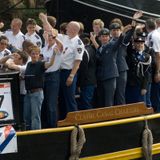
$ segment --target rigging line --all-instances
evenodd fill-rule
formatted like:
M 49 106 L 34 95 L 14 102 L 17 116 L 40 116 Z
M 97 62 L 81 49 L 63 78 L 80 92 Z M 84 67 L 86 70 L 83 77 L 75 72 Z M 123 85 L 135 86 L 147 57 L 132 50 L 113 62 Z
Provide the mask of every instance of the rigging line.
M 105 3 L 111 4 L 115 6 L 116 6 L 127 9 L 134 11 L 137 11 L 137 9 L 129 7 L 126 7 L 126 6 L 115 3 L 104 0 L 98 0 Z M 160 17 L 160 15 L 148 12 L 144 11 L 143 12 L 144 14 L 156 17 Z
M 116 12 L 121 13 L 123 13 L 124 15 L 128 14 L 126 15 L 132 15 L 133 14 L 132 10 L 126 10 L 126 9 L 115 6 L 108 4 L 107 7 L 108 9 L 112 10 L 112 11 L 116 9 Z M 147 19 L 151 18 L 151 16 L 144 14 L 143 15 L 143 19 Z M 115 9 L 115 7 L 116 7 L 116 8 Z
M 115 6 L 116 8 L 116 11 L 120 13 L 122 13 L 123 11 L 124 16 L 126 12 L 127 15 L 132 14 L 134 13 L 132 12 L 133 10 L 129 10 L 128 8 L 128 10 L 124 8 L 121 8 L 117 6 L 111 5 L 113 4 L 107 4 L 107 8 L 109 8 L 111 10 L 115 10 Z M 143 14 L 143 19 L 147 19 L 151 18 L 151 16 L 146 14 Z M 135 8 L 134 10 L 137 11 Z M 121 12 L 121 11 L 122 11 L 122 12 Z
M 94 5 L 89 4 L 78 0 L 72 0 L 78 3 L 83 4 L 87 6 L 101 10 L 107 12 L 117 15 L 130 19 L 134 19 L 130 16 L 129 16 L 119 13 L 109 10 L 98 7 Z M 144 23 L 145 23 L 145 21 L 140 19 L 139 19 L 135 21 L 139 22 Z

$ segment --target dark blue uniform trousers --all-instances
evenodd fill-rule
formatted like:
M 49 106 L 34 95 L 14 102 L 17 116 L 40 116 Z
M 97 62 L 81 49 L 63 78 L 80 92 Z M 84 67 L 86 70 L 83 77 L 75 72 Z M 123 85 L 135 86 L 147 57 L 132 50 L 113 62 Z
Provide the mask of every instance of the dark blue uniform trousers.
M 154 111 L 159 112 L 160 112 L 160 82 L 158 83 L 152 82 L 151 89 L 151 100 L 152 106 L 154 109 Z
M 108 79 L 103 81 L 98 81 L 97 86 L 97 93 L 98 95 L 97 94 L 98 102 L 98 107 L 104 107 L 113 106 L 114 104 L 114 98 L 116 86 L 116 78 L 110 78 L 112 79 Z
M 78 110 L 77 105 L 77 103 L 75 99 L 76 86 L 77 80 L 77 75 L 75 75 L 71 86 L 66 86 L 66 81 L 69 76 L 69 75 L 71 71 L 72 70 L 68 70 L 64 69 L 60 71 L 60 84 L 59 101 L 59 119 L 61 120 L 65 118 L 68 112 L 76 111 Z
M 126 103 L 125 100 L 125 92 L 127 80 L 127 71 L 124 71 L 119 73 L 119 77 L 116 78 L 116 86 L 115 97 L 114 104 L 116 105 L 125 104 Z
M 59 70 L 54 72 L 45 73 L 44 90 L 44 99 L 42 107 L 42 111 L 41 115 L 42 119 L 42 127 L 45 128 L 52 128 L 57 126 L 57 110 L 58 98 L 59 90 L 60 76 L 60 72 Z

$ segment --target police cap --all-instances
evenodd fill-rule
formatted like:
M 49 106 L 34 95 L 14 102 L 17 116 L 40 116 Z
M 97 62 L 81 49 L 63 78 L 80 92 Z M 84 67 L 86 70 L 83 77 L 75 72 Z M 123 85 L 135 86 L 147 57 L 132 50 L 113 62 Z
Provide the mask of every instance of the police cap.
M 135 42 L 145 42 L 145 37 L 139 36 L 135 38 L 134 41 Z
M 121 29 L 121 25 L 118 23 L 114 23 L 110 24 L 109 28 L 110 30 L 115 29 Z
M 109 35 L 110 34 L 109 29 L 105 28 L 104 28 L 99 32 L 99 36 L 104 35 Z

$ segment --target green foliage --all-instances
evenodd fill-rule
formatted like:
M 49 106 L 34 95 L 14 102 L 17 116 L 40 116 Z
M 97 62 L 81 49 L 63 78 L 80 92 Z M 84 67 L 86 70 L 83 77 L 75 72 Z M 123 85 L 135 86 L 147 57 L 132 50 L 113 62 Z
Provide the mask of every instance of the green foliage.
M 37 24 L 41 25 L 40 21 L 38 17 L 39 13 L 42 12 L 46 12 L 46 11 L 43 4 L 41 0 L 37 1 L 36 4 L 35 8 L 28 8 L 28 5 L 25 0 L 24 1 L 24 3 L 20 3 L 20 4 L 12 8 L 11 6 L 15 5 L 13 4 L 9 4 L 10 1 L 7 1 L 7 0 L 3 2 L 8 2 L 4 4 L 3 3 L 3 9 L 1 5 L 0 9 L 1 8 L 2 8 L 1 11 L 5 11 L 2 15 L 1 13 L 0 20 L 4 22 L 5 26 L 3 29 L 4 30 L 9 29 L 10 27 L 10 23 L 13 18 L 18 18 L 22 19 L 23 22 L 22 31 L 23 32 L 25 33 L 26 32 L 26 28 L 25 23 L 28 18 L 34 18 L 37 22 Z M 4 8 L 8 8 L 6 11 Z
M 39 20 L 39 16 L 38 16 L 40 12 L 46 12 L 46 10 L 42 8 L 40 9 L 35 8 L 37 9 L 26 9 L 28 8 L 22 10 L 21 8 L 21 13 L 20 18 L 22 19 L 23 23 L 22 32 L 26 32 L 26 28 L 25 23 L 26 22 L 28 18 L 32 18 L 36 20 L 37 24 L 41 25 L 41 21 Z

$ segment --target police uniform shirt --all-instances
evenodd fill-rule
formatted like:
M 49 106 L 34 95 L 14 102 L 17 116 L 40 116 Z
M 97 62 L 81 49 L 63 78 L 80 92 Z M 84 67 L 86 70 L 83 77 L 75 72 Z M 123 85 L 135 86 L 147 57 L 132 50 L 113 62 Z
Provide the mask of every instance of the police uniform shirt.
M 62 34 L 58 33 L 57 39 L 61 42 L 63 42 L 63 39 L 68 36 L 66 34 Z
M 20 32 L 15 35 L 12 34 L 14 33 L 10 30 L 9 30 L 5 32 L 5 36 L 9 39 L 9 44 L 10 44 L 20 50 L 22 50 L 22 44 L 25 39 L 25 38 L 24 34 L 20 31 L 18 31 Z
M 25 39 L 30 41 L 34 44 L 41 48 L 42 46 L 42 41 L 39 35 L 35 32 L 31 35 L 30 36 L 27 32 L 25 35 Z
M 84 45 L 78 36 L 76 36 L 73 38 L 72 39 L 70 38 L 66 35 L 67 36 L 63 36 L 63 39 L 59 39 L 62 41 L 63 46 L 62 59 L 61 68 L 64 69 L 68 69 L 68 70 L 72 69 L 74 65 L 74 61 L 77 60 L 82 60 L 84 49 Z
M 155 31 L 150 32 L 147 37 L 146 45 L 149 47 L 154 48 L 152 49 L 156 52 L 160 52 L 160 34 L 157 30 L 153 30 Z
M 158 27 L 157 30 L 160 34 L 160 27 Z
M 42 48 L 42 53 L 44 60 L 44 61 L 49 62 L 53 54 L 53 49 L 55 48 L 56 44 L 56 43 L 52 45 L 52 48 L 51 46 L 49 49 L 47 44 L 46 46 Z M 54 64 L 46 70 L 47 74 L 49 72 L 53 72 L 58 70 L 60 68 L 61 60 L 61 53 L 57 53 L 55 56 Z

